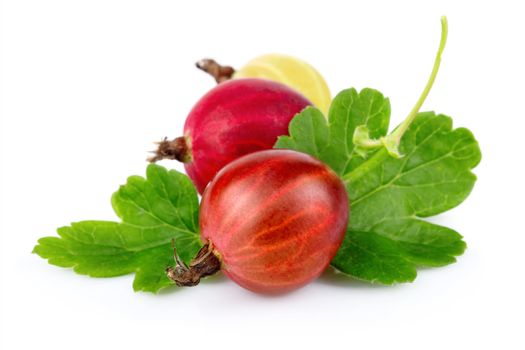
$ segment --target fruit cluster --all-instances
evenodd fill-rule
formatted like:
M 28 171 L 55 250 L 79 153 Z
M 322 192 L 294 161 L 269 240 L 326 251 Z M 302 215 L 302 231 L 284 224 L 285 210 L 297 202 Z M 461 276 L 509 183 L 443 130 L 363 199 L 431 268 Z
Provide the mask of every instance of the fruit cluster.
M 188 176 L 153 164 L 147 167 L 147 178 L 133 176 L 112 196 L 112 205 L 123 222 L 81 221 L 58 229 L 59 237 L 41 238 L 33 251 L 54 265 L 74 268 L 76 272 L 96 277 L 109 277 L 135 272 L 134 289 L 155 292 L 168 285 L 195 286 L 202 278 L 220 271 L 244 288 L 261 293 L 281 293 L 295 289 L 315 279 L 331 264 L 335 269 L 360 280 L 388 284 L 414 281 L 417 266 L 441 266 L 453 263 L 466 247 L 461 235 L 453 230 L 421 219 L 456 207 L 468 196 L 477 178 L 471 171 L 482 159 L 479 147 L 472 133 L 464 128 L 453 129 L 451 118 L 431 112 L 419 112 L 436 78 L 447 37 L 447 21 L 443 16 L 441 40 L 432 71 L 423 92 L 405 120 L 389 134 L 390 101 L 375 89 L 345 89 L 332 99 L 325 80 L 312 66 L 296 58 L 275 54 L 258 57 L 238 70 L 209 59 L 200 60 L 196 66 L 211 75 L 218 83 L 197 102 L 187 117 L 182 135 L 172 140 L 163 139 L 150 162 L 171 159 L 183 162 Z M 202 195 L 200 206 L 197 191 Z
M 241 286 L 256 292 L 279 293 L 297 288 L 318 277 L 334 258 L 344 238 L 349 216 L 349 202 L 344 184 L 329 167 L 311 156 L 293 150 L 271 150 L 280 135 L 288 135 L 288 125 L 294 116 L 308 106 L 315 104 L 322 110 L 327 110 L 330 99 L 330 93 L 324 80 L 314 68 L 299 59 L 281 55 L 267 55 L 256 58 L 238 71 L 228 66 L 222 66 L 212 59 L 203 59 L 196 66 L 214 77 L 218 85 L 201 98 L 188 115 L 184 128 L 184 135 L 171 141 L 165 140 L 160 143 L 152 162 L 167 158 L 182 161 L 189 176 L 202 196 L 199 218 L 200 234 L 205 245 L 188 267 L 177 258 L 177 266 L 168 268 L 168 277 L 179 286 L 196 285 L 201 278 L 220 270 Z M 365 157 L 367 150 L 383 146 L 395 157 L 402 156 L 397 149 L 402 134 L 412 121 L 420 108 L 415 107 L 404 123 L 391 135 L 381 140 L 371 140 L 367 128 L 356 129 L 357 150 Z M 435 78 L 446 36 L 446 29 L 429 83 L 417 105 L 421 105 Z

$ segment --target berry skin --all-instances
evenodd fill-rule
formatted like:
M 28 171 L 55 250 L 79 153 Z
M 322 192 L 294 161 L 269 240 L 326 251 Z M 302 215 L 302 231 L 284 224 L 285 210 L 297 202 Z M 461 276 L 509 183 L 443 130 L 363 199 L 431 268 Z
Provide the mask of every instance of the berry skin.
M 267 150 L 245 156 L 229 164 L 220 171 L 203 194 L 200 212 L 201 238 L 210 245 L 221 262 L 221 269 L 228 277 L 243 287 L 258 293 L 282 293 L 301 287 L 317 277 L 325 270 L 336 253 L 344 237 L 348 221 L 349 205 L 344 185 L 335 173 L 323 163 L 308 155 L 290 150 Z
M 253 152 L 272 148 L 279 136 L 288 134 L 288 125 L 293 117 L 307 106 L 311 105 L 310 101 L 292 89 L 282 84 L 262 79 L 235 79 L 217 85 L 199 100 L 187 117 L 184 128 L 184 136 L 171 141 L 166 140 L 161 142 L 155 156 L 149 160 L 154 161 L 166 158 L 171 159 L 176 159 L 185 163 L 185 170 L 201 194 L 206 186 L 220 169 L 232 161 L 242 156 Z
M 258 57 L 250 61 L 244 66 L 233 74 L 232 79 L 243 78 L 260 78 L 280 82 L 292 88 L 301 93 L 307 98 L 326 115 L 328 111 L 331 100 L 331 93 L 325 80 L 315 68 L 309 64 L 297 58 L 291 56 L 279 54 L 266 54 Z

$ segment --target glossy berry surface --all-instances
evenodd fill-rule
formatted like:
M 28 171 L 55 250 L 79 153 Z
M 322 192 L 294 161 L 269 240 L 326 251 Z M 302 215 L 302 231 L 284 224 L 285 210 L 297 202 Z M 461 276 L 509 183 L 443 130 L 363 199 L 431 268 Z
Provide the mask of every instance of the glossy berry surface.
M 231 163 L 221 170 L 210 184 L 203 195 L 200 213 L 200 228 L 203 241 L 211 243 L 216 254 L 222 262 L 222 271 L 238 284 L 252 291 L 263 293 L 280 293 L 299 288 L 319 276 L 327 267 L 339 248 L 345 234 L 349 212 L 347 195 L 344 186 L 335 173 L 324 164 L 309 155 L 289 150 L 267 150 L 245 156 Z
M 188 153 L 184 158 L 186 171 L 201 194 L 206 186 L 220 169 L 232 161 L 244 155 L 260 150 L 271 149 L 279 136 L 288 134 L 288 124 L 294 116 L 311 103 L 304 97 L 290 88 L 282 84 L 262 79 L 238 79 L 225 82 L 218 85 L 201 98 L 188 115 L 185 123 L 184 134 Z

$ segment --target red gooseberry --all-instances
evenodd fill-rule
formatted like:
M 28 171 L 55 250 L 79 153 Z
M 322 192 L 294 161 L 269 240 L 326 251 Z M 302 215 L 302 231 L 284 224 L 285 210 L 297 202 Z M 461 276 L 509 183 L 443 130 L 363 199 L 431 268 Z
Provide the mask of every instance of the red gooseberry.
M 327 267 L 336 253 L 345 235 L 349 213 L 348 198 L 343 184 L 336 174 L 325 164 L 306 154 L 289 150 L 265 150 L 242 157 L 224 167 L 211 182 L 203 194 L 200 212 L 201 237 L 205 245 L 188 267 L 182 264 L 167 270 L 168 276 L 179 285 L 196 285 L 201 277 L 209 275 L 220 269 L 231 279 L 243 287 L 259 293 L 281 293 L 301 287 L 319 276 Z
M 222 167 L 241 156 L 260 150 L 271 149 L 279 136 L 288 134 L 288 124 L 294 116 L 311 103 L 299 93 L 280 83 L 261 79 L 235 79 L 217 85 L 199 100 L 187 117 L 184 128 L 184 136 L 171 140 L 165 140 L 160 143 L 155 155 L 149 161 L 157 161 L 161 159 L 176 159 L 185 163 L 185 170 L 201 194 L 205 187 Z

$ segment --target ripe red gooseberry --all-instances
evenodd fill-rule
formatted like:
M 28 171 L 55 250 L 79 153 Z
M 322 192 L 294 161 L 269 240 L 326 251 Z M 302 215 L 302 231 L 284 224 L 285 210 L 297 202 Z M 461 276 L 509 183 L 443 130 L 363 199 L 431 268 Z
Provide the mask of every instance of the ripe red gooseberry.
M 349 212 L 348 200 L 344 185 L 335 173 L 322 162 L 306 154 L 289 150 L 265 150 L 247 155 L 232 162 L 221 170 L 206 189 L 203 195 L 200 211 L 200 223 L 201 237 L 205 245 L 188 267 L 179 262 L 176 268 L 167 268 L 167 276 L 181 286 L 196 285 L 203 276 L 212 274 L 220 269 L 231 279 L 241 286 L 253 291 L 263 293 L 281 293 L 301 287 L 316 278 L 327 268 L 342 242 L 347 227 Z
M 154 162 L 163 159 L 176 159 L 185 163 L 185 170 L 201 194 L 205 187 L 222 167 L 241 156 L 260 150 L 271 149 L 279 136 L 288 134 L 288 124 L 294 116 L 311 103 L 299 93 L 280 83 L 261 79 L 235 79 L 217 85 L 199 100 L 187 117 L 184 128 L 184 135 L 171 141 L 165 139 L 160 143 L 155 156 L 149 159 Z

